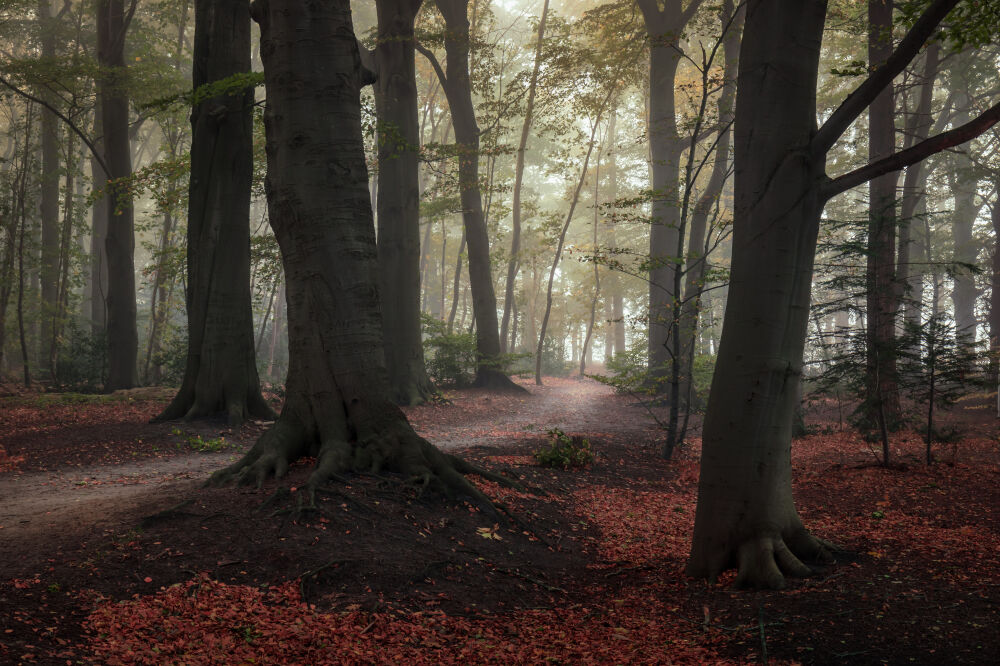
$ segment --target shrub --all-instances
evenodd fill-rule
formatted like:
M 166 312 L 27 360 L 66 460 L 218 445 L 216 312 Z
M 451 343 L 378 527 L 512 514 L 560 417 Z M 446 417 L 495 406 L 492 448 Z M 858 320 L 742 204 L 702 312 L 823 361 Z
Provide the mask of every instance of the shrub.
M 592 462 L 594 457 L 589 440 L 583 438 L 579 436 L 572 436 L 568 435 L 558 428 L 553 428 L 547 431 L 549 446 L 534 452 L 535 459 L 544 467 L 561 467 L 565 469 L 573 467 L 582 467 Z
M 443 386 L 461 387 L 471 385 L 475 378 L 476 368 L 476 342 L 475 335 L 471 333 L 452 333 L 448 331 L 446 323 L 431 316 L 422 314 L 425 360 L 428 375 L 435 384 Z

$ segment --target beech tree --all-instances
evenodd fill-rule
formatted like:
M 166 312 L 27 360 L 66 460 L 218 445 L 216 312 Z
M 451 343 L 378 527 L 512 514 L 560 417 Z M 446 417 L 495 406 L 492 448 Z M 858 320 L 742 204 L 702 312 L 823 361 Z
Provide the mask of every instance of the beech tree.
M 373 81 L 373 72 L 362 67 L 360 51 L 353 32 L 349 0 L 309 3 L 292 0 L 255 0 L 250 9 L 260 28 L 267 97 L 265 116 L 267 166 L 266 187 L 270 222 L 280 247 L 286 279 L 289 343 L 289 363 L 285 403 L 279 418 L 239 462 L 213 475 L 213 482 L 264 480 L 270 473 L 281 478 L 295 459 L 309 455 L 319 458 L 307 485 L 312 490 L 336 474 L 354 469 L 397 471 L 434 490 L 470 496 L 486 507 L 490 502 L 462 476 L 472 471 L 500 481 L 504 478 L 476 468 L 420 438 L 391 400 L 384 360 L 381 310 L 379 298 L 374 227 L 361 130 L 360 89 Z
M 480 131 L 476 121 L 469 70 L 469 55 L 471 38 L 468 14 L 468 0 L 436 0 L 436 5 L 445 22 L 446 71 L 431 52 L 422 46 L 418 48 L 431 63 L 446 93 L 457 143 L 460 198 L 468 255 L 468 267 L 476 329 L 477 363 L 476 386 L 498 389 L 522 390 L 497 367 L 501 351 L 495 293 L 491 269 L 490 250 L 479 180 Z
M 377 238 L 386 364 L 392 397 L 399 405 L 422 404 L 432 395 L 433 388 L 425 367 L 420 324 L 419 152 L 420 140 L 415 70 L 414 21 L 423 0 L 378 0 L 376 6 L 378 17 L 378 31 L 375 58 L 377 77 L 375 95 L 378 136 Z
M 242 0 L 198 0 L 195 4 L 195 32 L 193 82 L 195 101 L 191 117 L 192 127 L 191 169 L 188 217 L 187 276 L 188 351 L 183 382 L 179 392 L 158 419 L 197 418 L 225 412 L 231 425 L 241 424 L 248 417 L 273 418 L 273 412 L 262 397 L 256 363 L 250 288 L 250 201 L 253 165 L 252 118 L 253 88 L 232 78 L 250 73 L 250 20 L 248 4 Z M 237 89 L 209 95 L 204 86 L 229 80 L 237 85 Z
M 830 561 L 829 544 L 810 534 L 799 517 L 792 496 L 790 446 L 808 322 L 814 258 L 821 214 L 825 203 L 835 195 L 974 138 L 1000 121 L 1000 103 L 966 123 L 835 178 L 826 175 L 826 156 L 837 140 L 916 56 L 959 0 L 933 0 L 894 49 L 817 129 L 816 94 L 819 56 L 827 10 L 826 0 L 789 3 L 778 0 L 748 0 L 740 58 L 734 134 L 735 200 L 732 269 L 724 327 L 705 421 L 695 528 L 687 570 L 690 575 L 712 579 L 727 568 L 738 568 L 738 585 L 780 589 L 787 575 L 809 574 L 808 561 Z
M 136 0 L 132 1 L 127 12 L 123 0 L 99 0 L 97 17 L 98 61 L 102 68 L 97 87 L 100 109 L 103 151 L 111 197 L 107 210 L 107 226 L 105 244 L 108 278 L 106 299 L 107 306 L 108 377 L 105 387 L 107 392 L 136 386 L 138 341 L 134 257 L 134 214 L 130 195 L 124 187 L 115 187 L 133 174 L 129 131 L 129 100 L 126 89 L 125 38 L 136 7 Z

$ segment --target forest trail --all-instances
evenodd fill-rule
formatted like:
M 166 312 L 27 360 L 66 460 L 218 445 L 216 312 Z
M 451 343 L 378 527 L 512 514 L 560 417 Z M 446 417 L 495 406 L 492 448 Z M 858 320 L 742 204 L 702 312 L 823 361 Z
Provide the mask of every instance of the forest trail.
M 98 528 L 126 530 L 134 526 L 136 516 L 152 513 L 181 500 L 217 469 L 237 459 L 244 446 L 250 445 L 262 429 L 262 424 L 252 424 L 229 438 L 241 446 L 218 453 L 180 452 L 178 429 L 207 438 L 219 434 L 218 424 L 149 424 L 148 417 L 159 409 L 155 402 L 146 409 L 126 409 L 117 423 L 101 428 L 77 428 L 90 442 L 70 438 L 68 428 L 55 428 L 45 436 L 44 444 L 28 444 L 15 425 L 0 436 L 0 447 L 5 447 L 10 455 L 24 455 L 26 471 L 0 473 L 0 533 L 3 543 L 11 546 L 23 538 L 47 532 L 65 532 L 64 536 L 92 533 Z M 551 427 L 593 438 L 611 435 L 645 435 L 655 425 L 642 408 L 593 380 L 546 378 L 546 386 L 525 385 L 529 394 L 498 394 L 476 389 L 447 392 L 451 404 L 414 407 L 405 410 L 418 433 L 443 449 L 455 451 L 475 446 L 499 446 L 513 441 L 540 440 Z M 99 445 L 104 454 L 88 463 L 73 463 L 80 451 L 92 446 L 103 432 L 109 438 Z M 45 458 L 44 465 L 32 459 L 37 455 Z M 0 545 L 0 561 L 6 546 Z

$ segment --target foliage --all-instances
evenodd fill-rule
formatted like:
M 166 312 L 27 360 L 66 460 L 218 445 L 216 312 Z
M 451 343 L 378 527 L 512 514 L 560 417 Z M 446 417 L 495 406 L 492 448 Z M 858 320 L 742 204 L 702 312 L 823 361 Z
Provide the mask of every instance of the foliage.
M 163 333 L 158 353 L 154 355 L 152 362 L 161 367 L 161 384 L 168 386 L 179 386 L 183 380 L 187 357 L 188 338 L 186 326 L 168 326 Z
M 929 446 L 937 438 L 934 427 L 934 408 L 939 407 L 950 407 L 961 397 L 973 389 L 986 387 L 986 376 L 981 372 L 980 363 L 983 359 L 983 355 L 974 343 L 957 335 L 953 323 L 941 313 L 937 313 L 920 325 L 906 321 L 904 334 L 900 339 L 900 370 L 901 386 L 907 389 L 914 400 L 926 406 L 925 441 L 928 445 L 926 459 L 929 464 L 932 460 Z M 942 433 L 950 437 L 955 433 Z
M 566 349 L 565 338 L 561 336 L 547 336 L 543 342 L 541 358 L 541 372 L 543 376 L 564 377 L 569 376 L 573 371 L 575 367 L 573 363 L 566 360 Z
M 542 467 L 560 467 L 566 469 L 573 467 L 582 467 L 592 462 L 594 457 L 589 440 L 579 436 L 572 436 L 568 435 L 558 428 L 553 428 L 547 431 L 549 442 L 549 447 L 537 450 L 532 454 Z
M 226 441 L 225 437 L 220 435 L 218 438 L 204 438 L 199 435 L 187 435 L 178 428 L 174 428 L 170 433 L 176 436 L 184 437 L 184 442 L 177 444 L 178 450 L 182 448 L 184 443 L 193 451 L 204 453 L 215 453 L 224 451 L 235 446 L 231 443 Z
M 436 385 L 443 386 L 459 387 L 471 385 L 476 375 L 476 342 L 475 335 L 471 333 L 454 333 L 449 331 L 447 323 L 426 314 L 422 314 L 423 341 L 427 371 L 431 379 Z
M 63 386 L 86 392 L 96 392 L 102 388 L 107 375 L 107 344 L 104 332 L 92 333 L 71 320 L 68 326 L 64 348 L 57 361 L 57 374 Z

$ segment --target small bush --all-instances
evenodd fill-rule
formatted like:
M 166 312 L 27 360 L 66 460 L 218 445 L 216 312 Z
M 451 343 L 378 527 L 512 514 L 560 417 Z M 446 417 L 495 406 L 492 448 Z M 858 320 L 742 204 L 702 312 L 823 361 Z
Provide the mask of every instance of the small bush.
M 476 370 L 476 339 L 473 333 L 448 333 L 447 323 L 425 314 L 422 319 L 424 337 L 423 341 L 426 367 L 429 376 L 434 383 L 441 386 L 462 387 L 471 385 L 475 378 Z
M 78 391 L 92 393 L 101 390 L 106 379 L 107 365 L 107 341 L 104 333 L 94 334 L 74 322 L 70 322 L 65 333 L 65 342 L 57 361 L 57 377 L 62 388 L 73 388 Z
M 583 438 L 579 436 L 572 436 L 568 435 L 558 428 L 554 428 L 547 431 L 549 446 L 534 452 L 534 457 L 542 467 L 561 467 L 565 469 L 573 467 L 582 467 L 592 462 L 594 457 L 589 440 Z

